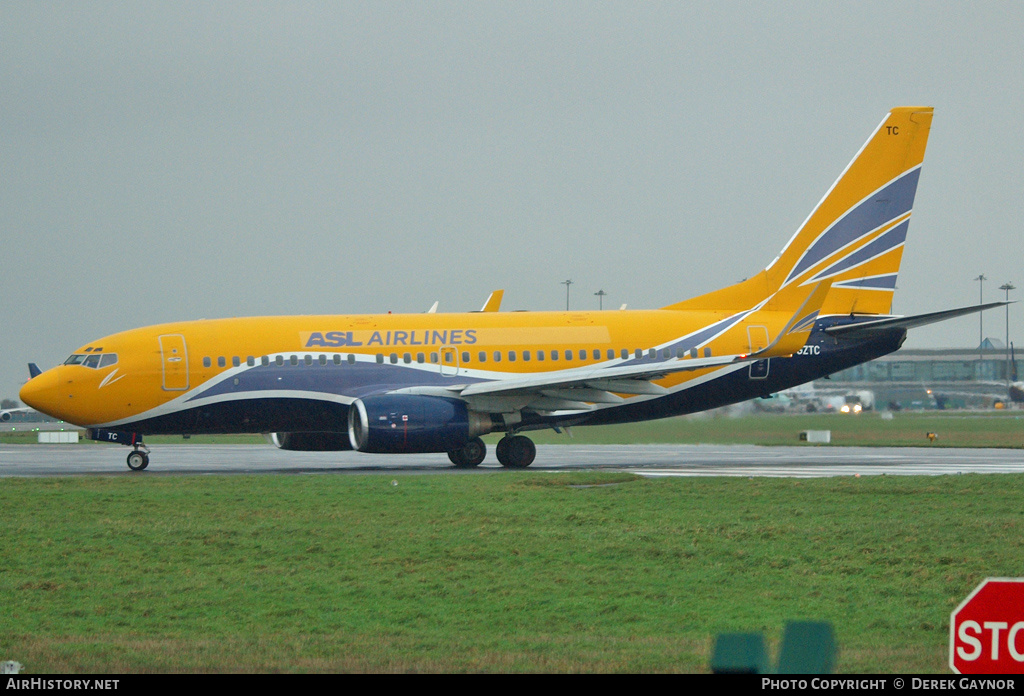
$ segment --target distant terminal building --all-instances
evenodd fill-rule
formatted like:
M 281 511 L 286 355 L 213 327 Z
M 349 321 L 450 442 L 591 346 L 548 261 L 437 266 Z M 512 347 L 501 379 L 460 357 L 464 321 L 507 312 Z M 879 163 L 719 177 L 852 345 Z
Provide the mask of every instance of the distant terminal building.
M 815 386 L 837 388 L 868 389 L 874 392 L 876 408 L 998 408 L 1008 406 L 1022 394 L 1019 379 L 1022 359 L 1011 360 L 1011 352 L 1004 349 L 1002 341 L 987 338 L 982 349 L 945 349 L 927 350 L 903 349 L 878 359 L 832 374 L 829 380 L 818 381 Z

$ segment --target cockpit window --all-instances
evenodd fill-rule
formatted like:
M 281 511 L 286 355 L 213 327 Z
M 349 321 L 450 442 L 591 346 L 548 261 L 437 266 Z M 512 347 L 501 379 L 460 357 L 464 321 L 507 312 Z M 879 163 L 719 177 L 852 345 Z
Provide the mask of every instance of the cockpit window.
M 118 356 L 114 353 L 93 353 L 88 355 L 82 354 L 72 354 L 64 363 L 64 365 L 79 365 L 94 369 L 101 369 L 118 363 Z

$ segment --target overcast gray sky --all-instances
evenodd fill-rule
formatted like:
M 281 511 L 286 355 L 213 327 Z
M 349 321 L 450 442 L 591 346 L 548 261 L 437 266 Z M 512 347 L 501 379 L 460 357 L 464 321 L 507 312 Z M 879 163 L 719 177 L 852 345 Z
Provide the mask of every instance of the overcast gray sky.
M 1017 2 L 691 2 L 130 3 L 3 2 L 0 9 L 0 397 L 16 397 L 30 360 L 50 368 L 86 341 L 138 326 L 175 320 L 261 314 L 417 312 L 440 300 L 440 311 L 477 310 L 492 289 L 505 288 L 505 309 L 564 309 L 566 278 L 570 278 L 573 308 L 597 308 L 597 290 L 606 291 L 605 307 L 655 308 L 740 280 L 767 266 L 892 105 L 931 105 L 936 111 L 893 309 L 907 315 L 976 303 L 979 273 L 987 274 L 986 300 L 996 300 L 996 286 L 1012 279 L 1023 298 L 1024 5 Z M 972 316 L 912 332 L 906 347 L 976 346 L 978 322 Z M 1011 340 L 1024 334 L 1023 302 L 1010 308 Z M 986 335 L 1004 336 L 1004 312 L 986 313 Z

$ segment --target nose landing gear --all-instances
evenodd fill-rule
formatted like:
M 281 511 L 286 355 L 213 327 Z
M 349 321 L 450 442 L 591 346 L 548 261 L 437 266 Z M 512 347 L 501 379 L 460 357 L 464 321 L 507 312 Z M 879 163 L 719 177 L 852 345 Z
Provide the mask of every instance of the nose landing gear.
M 130 469 L 134 471 L 140 471 L 146 469 L 149 463 L 149 449 L 141 443 L 134 445 L 135 449 L 127 456 L 127 464 Z
M 86 432 L 86 438 L 98 441 L 116 443 L 132 447 L 133 451 L 127 456 L 127 466 L 134 471 L 145 470 L 149 463 L 149 448 L 144 444 L 141 433 L 118 431 L 96 428 L 89 428 Z

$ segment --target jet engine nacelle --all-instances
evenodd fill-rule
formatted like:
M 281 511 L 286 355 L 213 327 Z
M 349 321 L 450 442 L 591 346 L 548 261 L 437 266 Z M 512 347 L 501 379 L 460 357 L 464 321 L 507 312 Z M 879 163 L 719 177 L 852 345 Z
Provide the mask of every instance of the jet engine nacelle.
M 449 452 L 462 448 L 470 439 L 495 429 L 490 415 L 469 411 L 465 403 L 456 399 L 419 395 L 391 394 L 359 398 L 350 406 L 348 434 L 351 446 L 361 452 L 378 453 L 410 453 Z
M 275 432 L 267 435 L 271 442 L 279 448 L 286 450 L 301 451 L 336 451 L 352 449 L 346 432 Z

